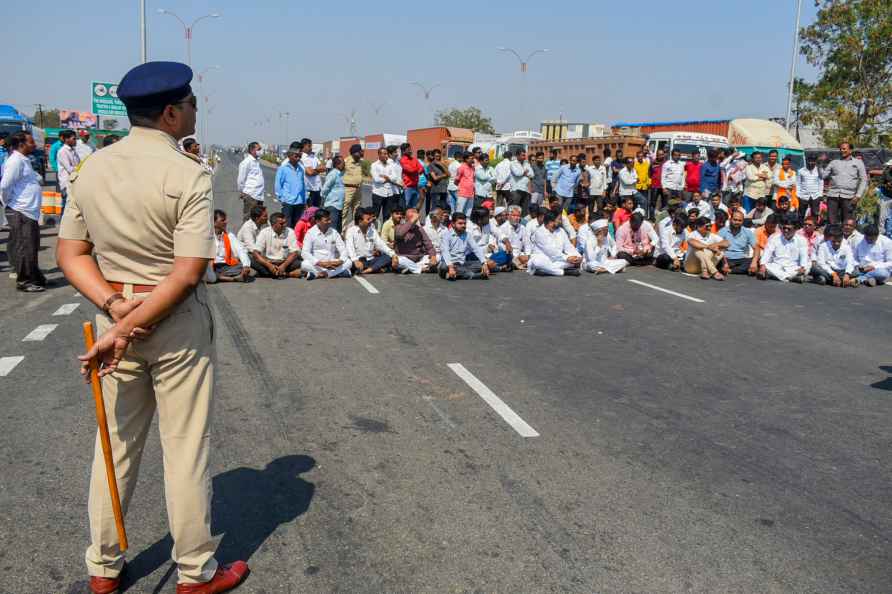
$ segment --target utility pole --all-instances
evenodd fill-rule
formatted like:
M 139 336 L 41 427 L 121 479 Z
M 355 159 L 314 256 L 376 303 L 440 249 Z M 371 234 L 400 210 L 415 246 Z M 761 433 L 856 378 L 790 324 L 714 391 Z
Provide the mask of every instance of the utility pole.
M 146 19 L 146 7 L 145 0 L 139 0 L 139 16 L 140 38 L 140 62 L 143 64 L 147 62 L 147 42 Z
M 791 63 L 787 105 L 785 125 L 788 132 L 791 128 L 792 107 L 794 90 L 795 73 L 799 47 L 799 35 L 802 0 L 797 0 L 797 8 L 794 33 L 792 57 Z
M 549 49 L 537 49 L 531 52 L 524 58 L 515 49 L 504 47 L 497 47 L 498 51 L 506 52 L 514 55 L 520 63 L 521 81 L 522 88 L 520 93 L 521 99 L 521 113 L 523 118 L 527 121 L 528 117 L 526 112 L 527 108 L 526 106 L 527 102 L 526 98 L 527 92 L 527 73 L 530 60 L 536 55 L 549 52 Z

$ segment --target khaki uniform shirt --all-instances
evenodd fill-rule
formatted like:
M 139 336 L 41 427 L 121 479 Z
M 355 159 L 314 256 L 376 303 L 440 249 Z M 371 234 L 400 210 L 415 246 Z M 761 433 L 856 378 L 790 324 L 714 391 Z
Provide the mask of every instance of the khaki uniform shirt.
M 362 182 L 362 172 L 361 161 L 355 164 L 352 156 L 345 157 L 345 169 L 343 175 L 343 184 L 348 187 L 353 186 L 359 186 Z
M 94 153 L 70 179 L 71 189 L 59 233 L 60 238 L 91 242 L 99 268 L 107 281 L 129 284 L 157 285 L 172 272 L 174 257 L 214 258 L 216 250 L 211 216 L 212 190 L 211 177 L 196 157 L 180 151 L 174 138 L 161 131 L 137 126 L 121 141 Z

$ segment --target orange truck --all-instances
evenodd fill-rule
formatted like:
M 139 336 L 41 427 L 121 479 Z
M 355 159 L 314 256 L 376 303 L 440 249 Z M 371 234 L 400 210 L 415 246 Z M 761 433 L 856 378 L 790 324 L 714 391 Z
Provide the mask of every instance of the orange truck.
M 428 151 L 438 148 L 441 152 L 444 160 L 455 158 L 468 149 L 474 143 L 474 132 L 468 129 L 452 127 L 433 127 L 407 131 L 407 142 L 412 146 L 412 150 L 416 152 L 420 149 Z

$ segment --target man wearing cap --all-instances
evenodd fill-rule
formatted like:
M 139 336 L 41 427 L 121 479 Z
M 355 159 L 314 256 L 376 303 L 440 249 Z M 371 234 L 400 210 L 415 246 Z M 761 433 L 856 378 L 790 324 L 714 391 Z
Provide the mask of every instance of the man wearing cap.
M 71 192 L 59 233 L 56 259 L 69 282 L 103 312 L 96 317 L 100 335 L 92 349 L 79 357 L 85 377 L 90 359 L 98 358 L 110 434 L 110 441 L 122 506 L 126 513 L 137 480 L 139 463 L 154 414 L 158 411 L 168 522 L 173 542 L 172 557 L 178 566 L 177 594 L 205 594 L 229 591 L 244 579 L 249 569 L 242 560 L 223 567 L 214 558 L 215 544 L 210 531 L 211 481 L 209 471 L 210 414 L 214 389 L 214 328 L 203 278 L 208 265 L 215 257 L 214 233 L 211 224 L 211 177 L 194 156 L 178 151 L 177 140 L 194 133 L 198 105 L 190 87 L 193 72 L 187 65 L 171 62 L 150 62 L 133 68 L 122 80 L 117 94 L 127 108 L 132 130 L 125 139 L 93 155 L 69 180 Z M 97 438 L 90 484 L 89 507 L 91 543 L 85 554 L 92 593 L 117 592 L 125 560 L 119 546 L 101 449 Z M 137 344 L 130 344 L 134 337 L 144 338 Z
M 75 148 L 76 153 L 79 161 L 83 161 L 93 153 L 94 151 L 93 147 L 89 144 L 90 138 L 90 133 L 85 129 L 80 129 L 79 136 Z
M 343 182 L 345 190 L 344 202 L 341 219 L 345 229 L 352 225 L 354 221 L 354 213 L 361 201 L 362 168 L 361 163 L 363 154 L 363 150 L 361 144 L 353 144 L 349 150 L 349 157 L 345 161 L 345 167 L 343 173 Z

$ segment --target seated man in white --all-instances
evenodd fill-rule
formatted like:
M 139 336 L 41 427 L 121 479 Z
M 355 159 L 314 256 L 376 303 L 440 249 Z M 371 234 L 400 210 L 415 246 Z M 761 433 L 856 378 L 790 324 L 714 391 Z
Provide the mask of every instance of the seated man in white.
M 560 214 L 550 210 L 545 215 L 543 224 L 536 229 L 532 236 L 532 254 L 527 265 L 527 270 L 530 275 L 537 275 L 560 276 L 565 275 L 580 276 L 579 268 L 582 258 L 571 242 L 567 234 L 560 226 Z
M 286 278 L 298 278 L 303 274 L 300 267 L 300 249 L 297 244 L 296 234 L 293 229 L 287 227 L 285 216 L 281 213 L 274 213 L 270 218 L 270 226 L 262 228 L 258 234 L 252 247 L 251 264 L 259 277 L 279 279 Z
M 434 247 L 438 260 L 441 258 L 440 250 L 443 237 L 448 231 L 449 212 L 441 207 L 434 207 L 426 218 L 423 230 Z
M 659 242 L 655 250 L 655 260 L 654 265 L 658 268 L 673 271 L 680 271 L 684 261 L 686 246 L 686 228 L 689 220 L 684 214 L 679 212 L 672 218 L 667 218 L 668 224 L 660 224 Z
M 258 235 L 262 228 L 266 226 L 269 218 L 266 207 L 262 205 L 258 205 L 251 208 L 249 215 L 251 217 L 246 220 L 238 231 L 237 238 L 249 253 L 254 252 L 254 245 Z
M 871 287 L 884 284 L 890 278 L 890 268 L 892 268 L 892 239 L 880 234 L 877 226 L 872 224 L 865 227 L 863 238 L 858 244 L 854 251 L 859 273 L 858 280 L 859 284 Z
M 235 235 L 227 231 L 227 216 L 224 211 L 217 209 L 214 213 L 214 225 L 216 248 L 216 255 L 214 261 L 209 265 L 206 277 L 207 282 L 243 282 L 250 277 L 251 261 L 248 252 Z
M 530 249 L 527 228 L 521 222 L 522 208 L 518 205 L 512 205 L 507 208 L 508 213 L 508 217 L 506 221 L 498 227 L 498 231 L 506 245 L 510 247 L 510 253 L 512 257 L 512 262 L 514 267 L 521 270 L 525 270 L 529 257 Z
M 608 221 L 602 218 L 594 221 L 589 225 L 582 224 L 579 229 L 577 239 L 577 248 L 581 247 L 583 251 L 583 265 L 584 269 L 595 274 L 604 273 L 614 274 L 623 271 L 628 264 L 625 260 L 616 258 L 618 251 L 615 241 L 608 233 Z
M 306 279 L 347 277 L 351 276 L 350 269 L 353 263 L 347 256 L 346 246 L 340 235 L 331 228 L 331 215 L 326 209 L 319 209 L 314 215 L 315 226 L 310 229 L 305 236 L 301 253 L 302 257 L 301 269 L 307 274 Z
M 858 281 L 852 276 L 856 269 L 855 257 L 849 244 L 844 241 L 841 225 L 829 225 L 825 234 L 830 237 L 819 245 L 816 258 L 812 272 L 814 282 L 820 285 L 825 285 L 829 284 L 836 287 L 858 287 Z
M 357 208 L 354 215 L 354 224 L 347 231 L 345 244 L 348 257 L 352 263 L 354 271 L 358 274 L 372 274 L 396 268 L 398 262 L 395 253 L 380 236 L 373 224 L 374 213 L 371 208 Z
M 809 265 L 808 248 L 806 240 L 800 236 L 796 235 L 796 221 L 794 215 L 786 214 L 783 218 L 780 226 L 782 233 L 771 236 L 761 256 L 758 277 L 763 280 L 767 278 L 772 278 L 782 281 L 791 281 L 803 284 Z
M 687 252 L 685 257 L 684 268 L 688 274 L 699 274 L 701 278 L 707 280 L 711 278 L 718 281 L 724 281 L 724 275 L 719 271 L 723 267 L 724 249 L 728 247 L 729 243 L 717 234 L 711 232 L 711 221 L 705 217 L 699 217 L 695 224 L 695 230 L 687 236 Z

